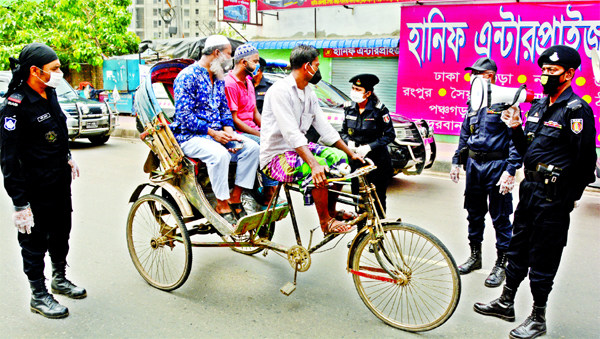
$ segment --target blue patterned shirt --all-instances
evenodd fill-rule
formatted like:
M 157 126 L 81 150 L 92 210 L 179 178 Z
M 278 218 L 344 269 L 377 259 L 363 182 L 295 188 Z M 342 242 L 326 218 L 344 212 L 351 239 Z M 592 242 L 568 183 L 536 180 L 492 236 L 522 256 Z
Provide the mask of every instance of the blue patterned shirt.
M 174 89 L 176 113 L 173 122 L 170 126 L 177 140 L 180 144 L 195 136 L 207 138 L 211 138 L 208 134 L 208 128 L 218 131 L 222 130 L 226 126 L 234 126 L 231 113 L 228 107 L 223 80 L 215 80 L 214 87 L 211 82 L 208 70 L 201 66 L 196 62 L 183 70 L 179 73 L 174 82 Z

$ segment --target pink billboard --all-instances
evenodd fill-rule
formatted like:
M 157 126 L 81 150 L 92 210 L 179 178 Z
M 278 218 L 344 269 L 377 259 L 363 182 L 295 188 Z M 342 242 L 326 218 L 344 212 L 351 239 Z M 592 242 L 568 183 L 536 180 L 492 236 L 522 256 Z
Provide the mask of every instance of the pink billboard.
M 427 120 L 438 134 L 458 135 L 467 110 L 466 103 L 469 98 L 469 72 L 463 69 L 483 56 L 491 57 L 498 65 L 496 84 L 505 87 L 518 87 L 525 84 L 536 93 L 536 97 L 542 97 L 542 87 L 539 80 L 541 73 L 536 59 L 547 48 L 556 44 L 568 45 L 578 50 L 582 59 L 582 65 L 576 72 L 572 85 L 574 92 L 590 104 L 594 113 L 597 133 L 596 144 L 600 148 L 600 84 L 594 80 L 591 62 L 591 49 L 600 50 L 600 2 L 562 2 L 420 6 L 402 7 L 401 18 L 397 104 L 397 111 L 412 119 L 421 118 Z M 521 108 L 526 111 L 530 105 L 522 103 Z

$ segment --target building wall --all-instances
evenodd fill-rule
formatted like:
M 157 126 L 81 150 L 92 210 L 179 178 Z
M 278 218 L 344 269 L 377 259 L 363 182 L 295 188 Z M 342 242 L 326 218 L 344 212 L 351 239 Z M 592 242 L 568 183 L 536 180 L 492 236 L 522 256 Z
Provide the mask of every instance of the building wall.
M 400 4 L 377 4 L 375 5 L 366 5 L 348 6 L 352 9 L 347 9 L 342 6 L 335 6 L 301 9 L 292 9 L 276 11 L 267 11 L 271 14 L 278 13 L 279 19 L 273 16 L 263 16 L 263 26 L 246 25 L 245 29 L 241 24 L 232 24 L 249 40 L 286 39 L 311 39 L 356 37 L 365 38 L 398 37 L 400 26 Z M 316 36 L 315 33 L 315 21 L 316 23 Z
M 133 0 L 129 9 L 132 14 L 132 23 L 129 29 L 137 34 L 142 40 L 155 39 L 164 39 L 172 36 L 168 33 L 169 28 L 169 24 L 165 23 L 159 13 L 170 8 L 165 0 Z M 181 12 L 183 24 L 183 28 L 178 28 L 178 37 L 182 32 L 185 37 L 204 37 L 210 35 L 218 26 L 216 19 L 216 0 L 178 0 L 181 4 Z M 170 25 L 176 26 L 176 18 L 173 18 Z M 171 1 L 172 6 L 175 1 Z

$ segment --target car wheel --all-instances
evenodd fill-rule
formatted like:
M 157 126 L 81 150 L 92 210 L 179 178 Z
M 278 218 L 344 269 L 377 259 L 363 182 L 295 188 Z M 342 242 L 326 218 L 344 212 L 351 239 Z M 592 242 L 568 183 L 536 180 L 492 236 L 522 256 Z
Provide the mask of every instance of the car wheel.
M 102 135 L 104 136 L 99 136 L 89 137 L 88 140 L 94 145 L 102 145 L 106 143 L 109 140 L 110 136 L 111 135 Z

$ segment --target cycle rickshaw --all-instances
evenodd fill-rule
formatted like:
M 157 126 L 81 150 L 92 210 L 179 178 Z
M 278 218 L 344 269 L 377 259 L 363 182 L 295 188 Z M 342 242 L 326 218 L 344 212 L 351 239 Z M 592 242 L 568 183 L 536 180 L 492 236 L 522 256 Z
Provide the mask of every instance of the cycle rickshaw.
M 313 245 L 313 232 L 307 248 L 302 241 L 290 193 L 299 190 L 295 184 L 281 183 L 266 210 L 250 214 L 239 220 L 237 225 L 231 225 L 213 210 L 214 198 L 206 170 L 200 163 L 185 157 L 168 126 L 169 122 L 162 112 L 153 92 L 152 84 L 162 84 L 172 99 L 173 93 L 172 85 L 177 73 L 195 61 L 184 59 L 176 59 L 155 64 L 135 95 L 135 109 L 142 140 L 152 149 L 143 170 L 150 174 L 149 182 L 139 185 L 130 198 L 132 204 L 127 223 L 127 242 L 130 255 L 137 270 L 149 284 L 161 290 L 170 291 L 179 288 L 189 276 L 192 265 L 192 247 L 228 247 L 243 254 L 252 255 L 264 250 L 278 252 L 286 258 L 294 271 L 294 282 L 285 285 L 280 291 L 287 295 L 294 291 L 298 272 L 304 272 L 310 268 L 313 253 L 339 236 L 335 234 L 325 235 L 321 241 Z M 451 317 L 459 302 L 461 283 L 455 262 L 447 248 L 434 236 L 424 229 L 398 221 L 379 219 L 375 206 L 379 203 L 374 187 L 364 178 L 374 167 L 371 163 L 348 175 L 329 180 L 340 182 L 352 177 L 359 179 L 360 191 L 357 195 L 341 192 L 337 201 L 357 208 L 358 217 L 350 223 L 366 225 L 355 235 L 348 253 L 347 269 L 363 302 L 379 319 L 394 327 L 411 332 L 426 331 L 438 327 Z M 290 245 L 282 245 L 272 241 L 276 223 L 289 215 L 297 243 Z M 190 240 L 206 234 L 218 234 L 222 242 L 207 242 Z M 277 199 L 283 189 L 289 204 L 278 204 Z

